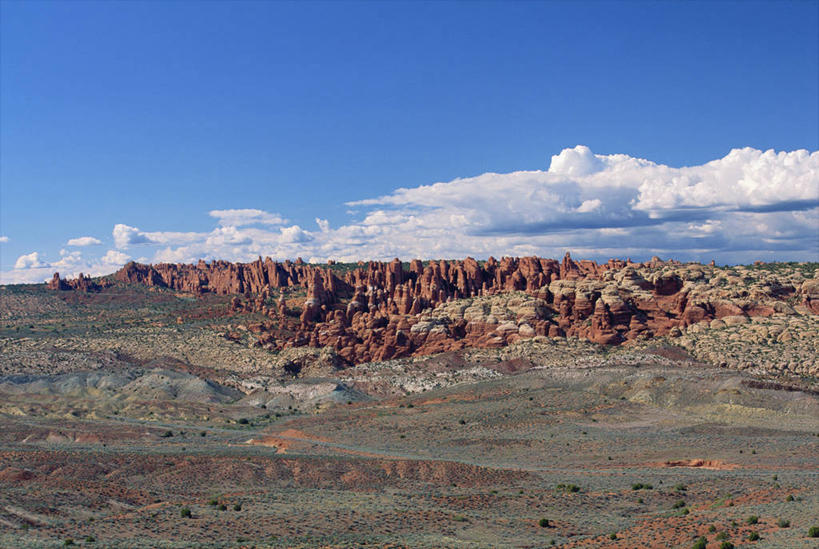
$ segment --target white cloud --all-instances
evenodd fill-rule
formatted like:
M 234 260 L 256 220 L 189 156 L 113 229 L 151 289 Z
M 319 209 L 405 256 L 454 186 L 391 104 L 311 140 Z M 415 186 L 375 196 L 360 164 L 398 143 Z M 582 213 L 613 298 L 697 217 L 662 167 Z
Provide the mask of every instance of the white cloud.
M 17 269 L 26 269 L 42 267 L 43 263 L 40 261 L 39 252 L 31 252 L 31 253 L 19 256 L 15 263 L 14 268 Z
M 123 224 L 116 224 L 113 229 L 112 233 L 115 245 L 118 248 L 126 248 L 134 244 L 139 244 L 148 243 L 148 240 L 140 233 L 139 229 Z
M 38 255 L 21 256 L 19 269 L 2 273 L 3 281 L 39 281 L 51 275 L 46 270 L 56 267 L 67 274 L 112 272 L 129 258 L 121 251 L 133 246 L 142 246 L 139 255 L 153 262 L 191 262 L 201 258 L 251 261 L 262 255 L 281 260 L 300 256 L 314 260 L 356 261 L 361 259 L 485 257 L 489 255 L 541 255 L 560 258 L 568 249 L 576 256 L 604 260 L 610 257 L 649 258 L 652 254 L 684 260 L 747 262 L 755 260 L 819 260 L 819 152 L 780 152 L 736 148 L 723 158 L 697 166 L 675 168 L 622 154 L 596 155 L 582 145 L 554 155 L 548 170 L 491 173 L 411 188 L 400 188 L 387 195 L 350 203 L 349 220 L 333 228 L 323 217 L 315 217 L 316 230 L 303 229 L 298 225 L 285 226 L 283 217 L 260 210 L 212 210 L 217 225 L 208 232 L 150 232 L 121 223 L 113 227 L 115 248 L 96 260 L 67 252 L 51 266 Z
M 137 228 L 123 224 L 116 224 L 113 229 L 112 234 L 114 239 L 115 247 L 122 249 L 128 248 L 133 245 L 148 244 L 180 244 L 197 241 L 204 237 L 207 233 L 185 232 L 144 232 Z
M 253 224 L 258 224 L 281 225 L 287 222 L 284 218 L 277 214 L 257 209 L 226 209 L 224 210 L 213 210 L 209 212 L 210 216 L 216 218 L 221 226 L 229 226 L 236 227 Z
M 659 211 L 677 208 L 701 208 L 718 207 L 747 210 L 774 211 L 778 209 L 785 211 L 801 207 L 799 203 L 816 205 L 819 200 L 819 152 L 809 153 L 805 150 L 776 153 L 772 150 L 764 152 L 749 148 L 732 150 L 727 156 L 703 165 L 676 169 L 665 166 L 655 166 L 639 174 L 627 174 L 629 182 L 637 181 L 635 176 L 641 175 L 635 209 L 647 211 Z
M 93 276 L 100 276 L 114 272 L 130 259 L 128 255 L 115 250 L 109 250 L 101 257 L 96 259 L 84 257 L 80 251 L 60 250 L 60 257 L 57 261 L 49 262 L 43 259 L 39 252 L 34 252 L 18 257 L 13 270 L 0 272 L 0 284 L 33 283 L 43 282 L 50 279 L 54 272 L 59 272 L 63 278 L 75 278 L 81 273 Z
M 599 257 L 605 254 L 623 256 L 634 251 L 630 248 L 662 250 L 668 255 L 684 257 L 741 252 L 747 260 L 755 259 L 754 254 L 785 253 L 790 257 L 817 258 L 819 251 L 816 237 L 819 225 L 819 152 L 764 152 L 749 148 L 732 150 L 726 157 L 698 166 L 675 168 L 623 155 L 595 155 L 582 145 L 553 156 L 550 170 L 491 174 L 406 189 L 398 189 L 389 195 L 347 204 L 371 209 L 357 226 L 361 234 L 377 228 L 379 244 L 369 243 L 368 249 L 381 250 L 388 241 L 397 252 L 420 250 L 427 257 L 442 247 L 448 257 L 468 253 L 512 254 L 512 250 L 528 249 L 555 256 L 567 248 L 588 250 L 589 255 Z M 777 245 L 770 240 L 772 226 L 787 227 Z M 403 235 L 410 234 L 414 243 L 404 243 Z
M 0 243 L 5 243 L 9 242 L 9 237 L 5 236 L 0 236 Z
M 82 261 L 82 253 L 79 251 L 70 251 L 63 249 L 60 252 L 60 259 L 57 261 L 47 266 L 50 268 L 61 269 L 71 269 Z M 42 265 L 42 267 L 46 267 L 46 265 Z
M 576 209 L 576 212 L 581 213 L 587 213 L 599 209 L 602 205 L 602 201 L 598 199 L 592 199 L 586 200 Z
M 102 244 L 100 240 L 96 238 L 88 236 L 74 238 L 68 240 L 67 245 L 70 246 L 85 247 L 83 246 L 97 245 Z
M 289 227 L 284 227 L 280 229 L 281 233 L 282 241 L 286 243 L 300 243 L 312 240 L 313 238 L 309 233 L 297 225 L 294 225 Z
M 126 254 L 119 251 L 113 250 L 108 250 L 105 255 L 103 255 L 101 259 L 102 263 L 106 264 L 110 264 L 120 266 L 125 264 L 130 260 L 130 256 Z
M 568 148 L 563 150 L 560 154 L 552 156 L 549 172 L 569 176 L 585 176 L 603 170 L 606 166 L 601 157 L 594 155 L 588 147 L 579 145 L 574 148 Z

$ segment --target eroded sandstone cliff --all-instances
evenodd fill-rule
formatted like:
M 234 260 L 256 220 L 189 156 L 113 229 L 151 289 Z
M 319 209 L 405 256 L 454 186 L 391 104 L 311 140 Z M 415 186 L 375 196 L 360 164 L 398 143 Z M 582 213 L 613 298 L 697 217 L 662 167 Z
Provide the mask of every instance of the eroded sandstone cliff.
M 731 324 L 753 316 L 819 314 L 819 282 L 815 274 L 792 269 L 779 272 L 759 270 L 751 278 L 732 268 L 653 259 L 642 263 L 614 259 L 602 264 L 591 261 L 574 261 L 568 253 L 561 261 L 536 257 L 489 259 L 483 263 L 471 258 L 456 261 L 362 262 L 356 265 L 311 265 L 300 261 L 275 262 L 269 258 L 249 263 L 211 262 L 148 265 L 129 263 L 114 275 L 115 281 L 165 288 L 184 293 L 233 295 L 229 305 L 233 313 L 252 313 L 268 319 L 248 323 L 245 329 L 254 334 L 255 344 L 273 350 L 304 346 L 333 348 L 349 364 L 472 347 L 498 347 L 536 336 L 581 338 L 605 345 L 666 335 L 678 335 L 690 326 L 708 326 L 715 321 Z M 57 275 L 48 285 L 54 289 L 89 289 L 94 282 L 86 278 L 63 282 Z M 224 337 L 241 339 L 229 328 Z

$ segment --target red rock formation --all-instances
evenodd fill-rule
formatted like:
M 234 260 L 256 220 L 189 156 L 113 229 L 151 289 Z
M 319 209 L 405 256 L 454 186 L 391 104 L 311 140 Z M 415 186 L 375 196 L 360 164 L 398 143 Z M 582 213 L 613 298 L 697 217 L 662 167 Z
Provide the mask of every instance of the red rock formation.
M 59 273 L 55 272 L 52 278 L 47 285 L 48 289 L 53 290 L 65 290 L 69 289 L 68 285 L 61 279 Z
M 244 264 L 219 261 L 182 265 L 167 264 L 145 265 L 130 262 L 113 276 L 119 282 L 167 288 L 184 293 L 234 295 L 229 304 L 231 313 L 256 312 L 276 320 L 258 326 L 258 344 L 272 350 L 304 345 L 331 346 L 348 362 L 355 363 L 469 347 L 496 347 L 537 335 L 552 337 L 577 336 L 604 344 L 668 334 L 671 330 L 722 317 L 774 314 L 774 307 L 751 300 L 735 301 L 728 297 L 703 300 L 702 295 L 693 293 L 680 276 L 679 263 L 655 258 L 644 264 L 612 259 L 603 264 L 584 260 L 574 261 L 568 253 L 561 261 L 535 257 L 490 259 L 481 263 L 472 258 L 456 261 L 411 261 L 407 269 L 397 258 L 389 262 L 359 262 L 357 267 L 309 265 L 300 260 L 280 263 L 267 258 Z M 517 318 L 515 323 L 458 318 L 431 324 L 422 313 L 454 299 L 497 295 L 509 292 L 523 292 L 539 300 L 537 307 Z M 771 286 L 763 292 L 784 300 L 792 296 L 808 310 L 819 313 L 819 284 L 809 279 L 798 289 L 792 286 Z M 52 289 L 93 289 L 95 283 L 87 277 L 65 282 L 56 274 L 47 286 Z M 285 292 L 291 293 L 290 306 L 302 308 L 299 316 L 290 316 Z M 268 305 L 278 291 L 277 306 Z M 300 289 L 306 292 L 305 298 L 296 298 Z
M 107 280 L 93 281 L 90 276 L 80 273 L 76 279 L 71 280 L 61 279 L 59 273 L 55 272 L 52 278 L 47 284 L 47 288 L 51 290 L 75 290 L 87 292 L 90 291 L 96 291 L 108 286 L 109 284 Z

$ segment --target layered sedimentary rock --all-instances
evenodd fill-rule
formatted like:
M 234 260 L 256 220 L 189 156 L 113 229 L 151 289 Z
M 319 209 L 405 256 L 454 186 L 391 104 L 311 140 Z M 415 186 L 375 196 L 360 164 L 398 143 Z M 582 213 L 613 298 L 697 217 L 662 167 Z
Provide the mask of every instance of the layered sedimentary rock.
M 74 279 L 62 279 L 57 271 L 55 272 L 51 280 L 47 283 L 47 287 L 52 290 L 68 290 L 91 291 L 99 290 L 110 284 L 106 281 L 99 281 L 93 280 L 90 276 L 79 273 L 78 277 Z
M 601 264 L 591 261 L 574 261 L 568 253 L 561 261 L 536 257 L 489 259 L 483 263 L 471 258 L 455 261 L 361 262 L 356 265 L 311 265 L 299 260 L 280 263 L 267 258 L 244 264 L 218 261 L 184 265 L 170 264 L 148 265 L 129 263 L 114 275 L 116 281 L 166 288 L 185 293 L 233 295 L 229 305 L 232 312 L 261 314 L 270 319 L 251 326 L 259 345 L 272 350 L 303 346 L 332 347 L 348 362 L 356 363 L 470 347 L 494 347 L 537 336 L 578 337 L 602 344 L 618 344 L 631 340 L 678 334 L 690 326 L 703 325 L 722 318 L 819 313 L 819 282 L 794 269 L 776 273 L 757 269 L 751 278 L 729 268 L 654 259 L 641 263 L 613 259 Z M 48 286 L 59 289 L 87 287 L 88 281 L 61 281 L 58 276 Z

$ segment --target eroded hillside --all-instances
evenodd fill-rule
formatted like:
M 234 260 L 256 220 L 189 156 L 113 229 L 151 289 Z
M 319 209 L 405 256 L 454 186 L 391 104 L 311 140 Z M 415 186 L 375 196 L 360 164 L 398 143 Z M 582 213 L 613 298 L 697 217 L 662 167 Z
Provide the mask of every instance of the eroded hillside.
M 537 337 L 580 339 L 607 345 L 627 344 L 662 337 L 673 339 L 701 359 L 732 367 L 769 369 L 803 375 L 817 375 L 817 315 L 819 308 L 819 264 L 756 264 L 749 266 L 722 267 L 655 260 L 641 263 L 613 259 L 601 265 L 591 261 L 573 261 L 568 254 L 560 261 L 535 257 L 453 261 L 409 262 L 309 265 L 300 261 L 279 263 L 266 259 L 251 263 L 203 262 L 193 265 L 143 265 L 130 263 L 112 277 L 96 281 L 86 278 L 63 282 L 57 275 L 48 287 L 57 290 L 106 292 L 120 284 L 174 291 L 181 295 L 227 297 L 226 310 L 214 314 L 230 315 L 237 321 L 216 326 L 225 339 L 241 344 L 255 345 L 272 352 L 298 347 L 329 348 L 347 365 L 470 348 L 494 348 Z

